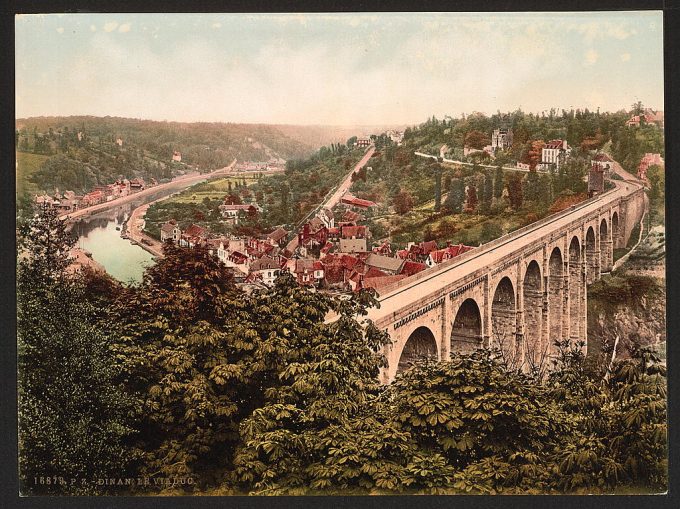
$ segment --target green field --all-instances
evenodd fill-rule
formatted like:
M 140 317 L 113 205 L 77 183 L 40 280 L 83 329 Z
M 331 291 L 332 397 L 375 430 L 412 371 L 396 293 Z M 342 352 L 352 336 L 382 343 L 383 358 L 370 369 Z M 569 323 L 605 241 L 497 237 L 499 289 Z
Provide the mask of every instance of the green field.
M 210 182 L 197 184 L 167 200 L 177 203 L 201 203 L 206 197 L 210 199 L 222 199 L 229 191 L 229 186 L 228 182 L 231 182 L 232 190 L 235 190 L 237 182 L 242 185 L 244 178 L 247 186 L 251 186 L 257 182 L 257 178 L 252 176 L 234 178 L 233 177 L 218 179 Z
M 48 159 L 48 156 L 22 152 L 17 152 L 17 161 L 16 184 L 17 195 L 20 196 L 24 194 L 34 194 L 39 192 L 39 189 L 33 183 L 28 180 L 31 174 L 38 170 L 43 163 Z

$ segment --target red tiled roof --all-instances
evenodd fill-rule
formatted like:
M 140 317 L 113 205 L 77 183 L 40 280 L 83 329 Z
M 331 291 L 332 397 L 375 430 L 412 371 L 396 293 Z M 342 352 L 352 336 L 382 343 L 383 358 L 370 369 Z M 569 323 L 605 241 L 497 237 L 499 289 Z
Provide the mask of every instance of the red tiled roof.
M 428 268 L 425 264 L 408 260 L 404 264 L 400 273 L 407 276 L 411 276 Z
M 429 241 L 425 242 L 421 242 L 419 246 L 422 250 L 422 254 L 427 255 L 431 252 L 437 249 L 438 246 L 436 241 Z
M 347 210 L 342 217 L 342 221 L 347 222 L 353 222 L 357 221 L 359 217 L 359 213 L 349 210 Z
M 552 140 L 547 143 L 546 144 L 544 148 L 551 149 L 559 149 L 563 148 L 563 143 L 565 143 L 561 140 Z
M 326 254 L 328 253 L 335 247 L 333 243 L 329 242 L 327 242 L 324 247 L 320 250 L 320 252 Z
M 341 201 L 344 203 L 356 206 L 367 208 L 373 206 L 377 204 L 371 201 L 358 198 L 354 197 L 343 197 Z
M 207 235 L 207 232 L 204 228 L 194 224 L 192 224 L 183 234 L 187 236 L 188 237 L 202 237 L 206 235 Z
M 449 246 L 445 248 L 431 252 L 430 256 L 435 263 L 440 263 L 444 260 L 453 258 L 474 248 L 460 244 L 455 246 Z
M 272 232 L 267 235 L 267 237 L 275 242 L 278 242 L 282 239 L 287 236 L 288 232 L 284 229 L 282 228 L 278 228 Z
M 366 226 L 342 226 L 341 231 L 342 237 L 346 239 L 354 237 L 359 238 L 364 238 L 366 235 Z
M 390 275 L 374 267 L 369 267 L 365 274 L 364 275 L 365 278 L 370 278 L 387 276 Z
M 324 263 L 323 265 L 324 269 L 324 277 L 327 283 L 331 284 L 342 283 L 345 281 L 344 276 L 345 271 L 343 267 L 339 264 L 332 264 L 328 265 Z

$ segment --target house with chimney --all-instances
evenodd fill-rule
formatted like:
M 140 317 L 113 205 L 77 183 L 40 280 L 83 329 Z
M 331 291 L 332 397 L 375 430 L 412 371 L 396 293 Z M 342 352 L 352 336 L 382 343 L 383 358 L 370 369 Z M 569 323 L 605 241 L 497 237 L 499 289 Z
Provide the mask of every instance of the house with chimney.
M 562 140 L 556 139 L 557 140 L 552 140 L 546 143 L 542 149 L 541 157 L 541 161 L 539 165 L 540 169 L 547 170 L 552 167 L 558 169 L 564 163 L 571 153 L 571 149 L 568 145 L 566 140 Z
M 604 175 L 605 170 L 602 166 L 596 163 L 597 164 L 592 164 L 588 174 L 588 196 L 592 197 L 596 195 L 604 193 L 604 184 L 605 180 Z
M 605 177 L 609 177 L 613 168 L 614 161 L 608 154 L 601 152 L 597 152 L 591 160 L 591 166 L 596 164 L 601 166 L 604 171 Z
M 647 172 L 649 167 L 655 165 L 660 166 L 664 166 L 664 161 L 660 154 L 656 153 L 645 153 L 640 162 L 638 166 L 637 177 L 642 180 L 647 180 Z
M 165 242 L 165 241 L 170 239 L 173 243 L 178 243 L 181 237 L 181 231 L 177 223 L 173 218 L 162 225 L 160 229 L 160 236 L 161 242 Z

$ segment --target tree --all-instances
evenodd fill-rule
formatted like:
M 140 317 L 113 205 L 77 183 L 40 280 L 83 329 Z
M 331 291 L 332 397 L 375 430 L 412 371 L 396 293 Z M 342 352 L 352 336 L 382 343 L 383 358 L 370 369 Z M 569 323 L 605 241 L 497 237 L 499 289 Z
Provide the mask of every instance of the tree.
M 245 303 L 237 303 L 231 272 L 204 248 L 182 249 L 168 241 L 164 246 L 164 257 L 147 270 L 139 287 L 128 288 L 119 298 L 115 320 L 125 341 L 121 353 L 124 357 L 128 390 L 138 395 L 136 418 L 142 431 L 138 445 L 145 457 L 141 470 L 142 475 L 160 474 L 164 477 L 195 476 L 197 484 L 204 485 L 229 459 L 235 443 L 239 419 L 249 411 L 238 399 L 248 397 L 247 383 L 239 374 L 239 366 L 235 365 L 253 347 L 252 338 L 236 323 Z
M 397 214 L 401 215 L 405 214 L 411 210 L 413 206 L 414 201 L 410 193 L 404 190 L 402 190 L 394 197 L 393 201 L 393 205 Z
M 645 109 L 644 108 L 642 101 L 638 101 L 632 105 L 631 108 L 631 114 L 634 115 L 641 115 L 643 114 Z
M 477 130 L 472 130 L 466 134 L 464 142 L 465 146 L 481 150 L 487 145 L 490 144 L 490 137 L 486 134 Z
M 513 172 L 508 175 L 507 180 L 508 197 L 510 202 L 511 207 L 516 210 L 520 209 L 523 203 L 522 176 L 516 173 L 517 172 Z
M 664 170 L 658 165 L 651 165 L 647 171 L 647 178 L 650 184 L 650 198 L 653 200 L 658 200 L 660 197 L 663 201 L 663 197 L 665 186 L 665 177 Z
M 454 178 L 451 183 L 451 187 L 444 204 L 445 209 L 453 213 L 459 213 L 462 211 L 463 203 L 465 199 L 465 187 L 462 179 Z
M 535 170 L 537 166 L 541 161 L 542 157 L 542 150 L 545 144 L 542 140 L 534 140 L 529 143 L 528 146 L 526 161 L 525 162 L 529 164 L 529 170 Z
M 495 199 L 501 198 L 503 192 L 504 184 L 504 175 L 502 167 L 500 165 L 496 167 L 494 175 L 494 190 L 493 195 Z
M 290 274 L 280 277 L 274 288 L 260 295 L 252 316 L 257 318 L 257 334 L 261 339 L 254 356 L 263 367 L 259 378 L 264 386 L 264 402 L 241 426 L 242 444 L 235 457 L 236 475 L 243 487 L 262 494 L 296 494 L 329 486 L 323 473 L 314 473 L 313 469 L 328 460 L 328 449 L 334 447 L 328 437 L 322 438 L 328 429 L 344 426 L 359 414 L 381 387 L 377 379 L 379 368 L 384 365 L 384 358 L 378 353 L 388 337 L 369 323 L 364 330 L 357 320 L 366 314 L 366 307 L 376 304 L 373 295 L 365 290 L 345 301 L 314 293 L 298 286 Z M 325 323 L 325 315 L 331 309 L 340 317 L 332 323 Z
M 79 276 L 68 274 L 69 250 L 74 241 L 53 209 L 43 208 L 35 219 L 25 227 L 21 244 L 23 256 L 19 260 L 17 293 L 18 301 L 17 321 L 19 406 L 19 464 L 22 494 L 101 494 L 107 492 L 107 488 L 91 483 L 92 478 L 126 477 L 134 472 L 129 469 L 136 456 L 124 443 L 133 432 L 128 417 L 132 410 L 132 399 L 120 389 L 118 382 L 121 368 L 112 336 L 99 319 L 99 309 L 86 298 L 85 286 Z M 64 479 L 45 483 L 34 480 L 53 475 Z
M 493 178 L 490 171 L 484 171 L 484 176 L 481 195 L 481 213 L 486 214 L 490 212 L 492 203 L 493 195 Z
M 471 183 L 467 185 L 466 196 L 465 211 L 470 213 L 475 212 L 478 202 L 477 189 L 475 184 Z
M 435 193 L 434 200 L 435 198 L 434 211 L 438 213 L 441 207 L 442 181 L 442 169 L 441 165 L 437 164 L 434 167 L 435 189 Z
M 539 176 L 535 170 L 529 171 L 524 182 L 524 197 L 528 200 L 535 203 L 539 200 L 540 196 L 539 180 Z

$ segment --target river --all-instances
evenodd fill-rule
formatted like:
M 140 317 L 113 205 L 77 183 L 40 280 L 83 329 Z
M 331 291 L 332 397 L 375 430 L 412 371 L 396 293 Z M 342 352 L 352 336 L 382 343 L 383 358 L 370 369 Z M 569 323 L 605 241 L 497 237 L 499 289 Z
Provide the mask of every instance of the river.
M 122 226 L 134 209 L 142 205 L 156 200 L 184 188 L 187 184 L 178 184 L 177 187 L 161 190 L 97 213 L 90 216 L 77 219 L 73 224 L 72 230 L 78 237 L 76 245 L 92 254 L 92 259 L 101 264 L 112 277 L 126 283 L 139 283 L 142 279 L 144 269 L 154 263 L 154 257 L 141 247 L 133 244 L 120 236 Z

